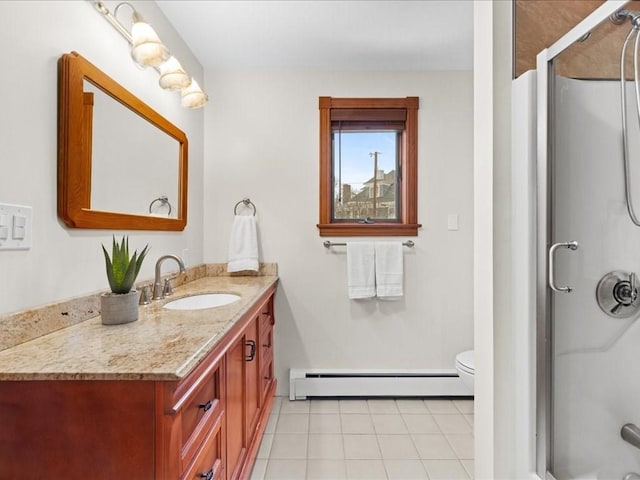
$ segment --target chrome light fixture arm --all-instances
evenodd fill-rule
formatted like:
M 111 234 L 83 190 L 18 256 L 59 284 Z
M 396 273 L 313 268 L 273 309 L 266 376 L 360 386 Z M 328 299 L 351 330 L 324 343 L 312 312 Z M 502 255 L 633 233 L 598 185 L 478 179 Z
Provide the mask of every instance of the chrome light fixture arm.
M 93 4 L 96 9 L 127 41 L 131 46 L 131 54 L 135 63 L 143 67 L 152 66 L 160 75 L 159 85 L 162 89 L 181 90 L 181 106 L 189 108 L 198 108 L 204 106 L 208 100 L 207 96 L 195 80 L 186 73 L 176 58 L 170 55 L 169 50 L 159 38 L 153 28 L 144 21 L 141 15 L 132 4 L 125 2 L 119 3 L 112 14 L 102 1 L 94 0 Z M 133 25 L 130 32 L 117 18 L 118 12 L 123 5 L 131 8 Z
M 127 5 L 132 8 L 135 13 L 135 9 L 130 3 L 126 2 L 118 4 L 114 10 L 114 14 L 112 14 L 106 6 L 100 1 L 94 1 L 94 6 L 117 31 L 131 44 L 133 44 L 133 39 L 131 35 L 127 29 L 117 20 L 116 15 L 120 7 L 124 5 Z

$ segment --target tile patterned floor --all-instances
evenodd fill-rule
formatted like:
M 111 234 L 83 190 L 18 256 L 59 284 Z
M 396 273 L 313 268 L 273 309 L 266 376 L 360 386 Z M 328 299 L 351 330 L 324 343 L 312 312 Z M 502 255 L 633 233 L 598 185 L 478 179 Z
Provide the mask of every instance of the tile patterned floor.
M 358 399 L 293 401 L 280 397 L 275 400 L 251 476 L 251 480 L 337 480 L 350 479 L 377 480 L 468 480 L 473 479 L 474 458 L 473 443 L 473 400 L 397 399 L 364 400 Z

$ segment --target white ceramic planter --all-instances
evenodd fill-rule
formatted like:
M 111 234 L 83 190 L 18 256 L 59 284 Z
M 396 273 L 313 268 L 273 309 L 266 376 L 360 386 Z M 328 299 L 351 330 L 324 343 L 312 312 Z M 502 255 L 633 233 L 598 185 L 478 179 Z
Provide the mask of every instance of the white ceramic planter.
M 138 293 L 135 289 L 126 294 L 115 294 L 111 292 L 101 295 L 101 315 L 102 323 L 106 325 L 114 325 L 128 323 L 138 320 Z

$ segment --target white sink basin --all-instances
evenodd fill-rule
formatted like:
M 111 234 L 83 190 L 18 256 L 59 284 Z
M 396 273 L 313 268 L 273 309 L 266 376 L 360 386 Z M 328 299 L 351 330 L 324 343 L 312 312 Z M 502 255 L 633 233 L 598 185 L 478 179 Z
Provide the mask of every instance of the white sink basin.
M 229 304 L 237 301 L 241 298 L 239 295 L 226 293 L 210 293 L 208 294 L 202 294 L 194 295 L 182 298 L 167 303 L 162 307 L 171 310 L 196 310 L 217 307 Z

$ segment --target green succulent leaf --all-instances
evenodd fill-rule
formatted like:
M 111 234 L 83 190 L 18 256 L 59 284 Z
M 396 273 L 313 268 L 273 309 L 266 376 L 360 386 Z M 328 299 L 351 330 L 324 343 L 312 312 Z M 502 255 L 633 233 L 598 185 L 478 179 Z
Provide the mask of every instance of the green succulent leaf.
M 112 293 L 123 294 L 128 293 L 132 289 L 145 257 L 148 252 L 148 244 L 142 251 L 139 256 L 135 250 L 132 257 L 129 256 L 129 250 L 128 237 L 124 236 L 119 244 L 113 235 L 111 258 L 103 244 L 102 248 L 105 258 L 107 276 Z

